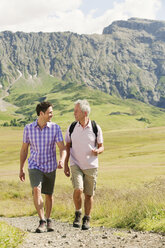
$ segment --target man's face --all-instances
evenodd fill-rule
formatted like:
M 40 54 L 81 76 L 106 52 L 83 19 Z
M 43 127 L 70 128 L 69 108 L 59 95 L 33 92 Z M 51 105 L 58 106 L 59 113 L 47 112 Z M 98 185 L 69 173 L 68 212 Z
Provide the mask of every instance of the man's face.
M 45 113 L 43 112 L 41 112 L 42 116 L 42 118 L 43 118 L 45 122 L 50 122 L 52 117 L 53 117 L 53 109 L 51 105 L 46 111 Z
M 74 114 L 76 121 L 80 121 L 79 122 L 84 119 L 86 115 L 85 114 L 80 108 L 79 104 L 77 104 L 74 109 Z

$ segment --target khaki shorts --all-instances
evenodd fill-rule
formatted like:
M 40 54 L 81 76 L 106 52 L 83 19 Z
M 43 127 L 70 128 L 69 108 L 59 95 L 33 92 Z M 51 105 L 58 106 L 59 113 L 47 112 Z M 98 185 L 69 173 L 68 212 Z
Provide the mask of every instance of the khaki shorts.
M 32 189 L 35 187 L 40 187 L 41 189 L 41 193 L 51 195 L 53 194 L 55 181 L 56 175 L 56 170 L 52 172 L 48 173 L 45 173 L 37 169 L 29 169 L 29 177 Z
M 84 170 L 82 170 L 76 165 L 72 165 L 71 168 L 72 178 L 72 182 L 74 189 L 82 189 L 85 194 L 92 196 L 94 195 L 96 188 L 97 172 L 97 168 L 88 169 Z

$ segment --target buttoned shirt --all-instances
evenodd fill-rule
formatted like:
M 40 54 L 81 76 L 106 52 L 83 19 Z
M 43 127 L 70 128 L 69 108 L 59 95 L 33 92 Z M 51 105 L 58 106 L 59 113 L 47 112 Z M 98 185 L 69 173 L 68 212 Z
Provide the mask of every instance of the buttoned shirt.
M 40 129 L 36 119 L 36 121 L 30 124 L 27 124 L 24 129 L 23 138 L 23 142 L 26 143 L 30 144 L 30 156 L 28 159 L 28 168 L 31 169 L 38 169 L 44 172 L 44 173 L 48 173 L 53 171 L 57 168 L 56 151 L 56 143 L 59 142 L 63 141 L 63 138 L 62 133 L 60 127 L 56 124 L 52 122 L 47 122 L 46 126 L 42 129 Z
M 66 133 L 65 140 L 69 144 L 72 140 L 72 146 L 70 149 L 70 166 L 75 165 L 79 166 L 83 170 L 87 169 L 96 168 L 98 167 L 98 156 L 96 156 L 92 153 L 92 149 L 96 148 L 96 137 L 93 131 L 91 122 L 90 120 L 88 124 L 84 129 L 79 122 L 76 125 L 70 137 L 69 132 L 69 126 Z M 97 125 L 98 131 L 97 137 L 97 141 L 98 145 L 103 143 L 103 138 L 102 131 L 99 125 Z

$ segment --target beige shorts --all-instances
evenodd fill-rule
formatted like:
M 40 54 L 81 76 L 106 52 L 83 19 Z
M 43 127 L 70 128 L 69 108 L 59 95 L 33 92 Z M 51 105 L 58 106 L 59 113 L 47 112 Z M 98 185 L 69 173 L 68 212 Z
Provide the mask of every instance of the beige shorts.
M 72 178 L 72 182 L 74 189 L 82 189 L 85 194 L 92 196 L 94 195 L 96 188 L 97 172 L 97 168 L 88 169 L 84 170 L 82 170 L 76 165 L 72 165 L 71 168 Z

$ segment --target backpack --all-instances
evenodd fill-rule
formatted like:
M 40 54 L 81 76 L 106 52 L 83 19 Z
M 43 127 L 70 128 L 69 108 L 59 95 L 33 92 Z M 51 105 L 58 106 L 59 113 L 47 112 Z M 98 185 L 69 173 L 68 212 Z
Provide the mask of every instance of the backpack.
M 97 136 L 98 130 L 96 122 L 93 120 L 91 121 L 93 133 L 95 134 L 96 138 L 97 141 Z M 69 135 L 71 139 L 71 135 L 77 123 L 77 121 L 76 121 L 72 122 L 72 123 L 69 128 Z M 72 146 L 72 140 L 70 146 L 71 148 Z

